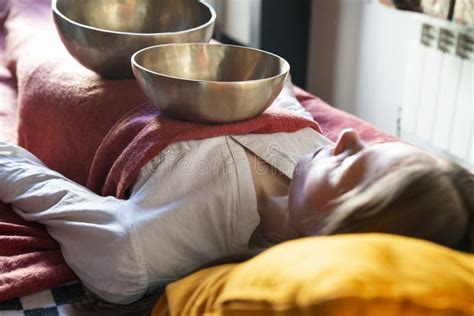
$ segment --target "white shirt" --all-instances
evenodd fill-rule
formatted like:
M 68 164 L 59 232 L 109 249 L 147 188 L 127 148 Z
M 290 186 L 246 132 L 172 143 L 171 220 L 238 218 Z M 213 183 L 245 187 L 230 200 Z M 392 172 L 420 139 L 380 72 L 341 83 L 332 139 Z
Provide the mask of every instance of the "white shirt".
M 203 140 L 178 142 L 173 144 L 143 167 L 132 189 L 128 200 L 119 200 L 113 197 L 102 197 L 47 168 L 34 155 L 19 147 L 0 142 L 0 199 L 5 203 L 11 203 L 18 214 L 26 220 L 39 222 L 45 224 L 50 235 L 59 242 L 64 258 L 87 288 L 111 303 L 126 304 L 136 301 L 148 292 L 179 278 L 212 260 L 247 251 L 251 236 L 259 223 L 256 195 L 248 161 L 243 146 L 291 178 L 299 157 L 331 142 L 312 129 L 307 128 L 294 133 L 281 133 L 262 135 L 223 136 Z

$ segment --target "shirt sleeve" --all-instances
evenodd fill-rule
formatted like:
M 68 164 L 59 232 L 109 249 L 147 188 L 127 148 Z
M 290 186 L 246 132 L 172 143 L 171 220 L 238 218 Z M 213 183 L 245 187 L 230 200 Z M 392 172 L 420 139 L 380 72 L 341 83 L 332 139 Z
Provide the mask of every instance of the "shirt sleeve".
M 120 204 L 119 200 L 113 198 L 100 196 L 80 185 L 64 177 L 63 175 L 48 168 L 35 156 L 21 147 L 9 144 L 4 142 L 0 142 L 0 200 L 7 204 L 12 204 L 19 215 L 27 220 L 40 222 L 47 221 L 48 216 L 43 216 L 47 213 L 50 213 L 63 205 L 67 204 L 76 203 L 102 202 L 106 208 Z M 114 203 L 104 203 L 106 200 L 115 200 Z
M 298 100 L 297 100 L 293 90 L 294 87 L 291 81 L 291 78 L 288 77 L 283 88 L 281 92 L 277 98 L 274 102 L 272 106 L 277 108 L 281 108 L 303 116 L 310 119 L 313 119 L 312 114 L 306 110 Z
M 12 204 L 14 211 L 25 220 L 38 222 L 46 225 L 48 232 L 60 245 L 65 260 L 87 287 L 106 300 L 117 303 L 129 303 L 140 298 L 146 290 L 146 271 L 140 264 L 143 260 L 141 251 L 136 245 L 133 228 L 125 210 L 136 206 L 128 201 L 98 195 L 84 187 L 66 178 L 61 174 L 46 167 L 37 157 L 20 147 L 0 141 L 0 200 L 7 204 Z

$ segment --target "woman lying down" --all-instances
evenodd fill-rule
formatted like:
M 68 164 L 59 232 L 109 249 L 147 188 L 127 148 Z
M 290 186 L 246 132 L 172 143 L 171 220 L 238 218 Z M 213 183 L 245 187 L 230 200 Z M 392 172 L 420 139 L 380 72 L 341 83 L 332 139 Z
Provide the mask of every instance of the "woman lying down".
M 258 135 L 222 136 L 196 141 L 185 141 L 174 143 L 143 167 L 126 200 L 100 196 L 47 168 L 33 155 L 20 147 L 0 142 L 0 200 L 13 205 L 15 211 L 24 219 L 45 224 L 51 236 L 59 242 L 64 258 L 87 288 L 105 300 L 114 303 L 127 304 L 138 300 L 148 293 L 217 259 L 251 252 L 283 241 L 306 236 L 370 232 L 384 232 L 425 239 L 460 250 L 470 250 L 469 231 L 472 227 L 474 180 L 468 171 L 455 164 L 403 143 L 388 143 L 369 146 L 363 143 L 353 130 L 342 131 L 335 145 L 310 127 L 295 132 Z

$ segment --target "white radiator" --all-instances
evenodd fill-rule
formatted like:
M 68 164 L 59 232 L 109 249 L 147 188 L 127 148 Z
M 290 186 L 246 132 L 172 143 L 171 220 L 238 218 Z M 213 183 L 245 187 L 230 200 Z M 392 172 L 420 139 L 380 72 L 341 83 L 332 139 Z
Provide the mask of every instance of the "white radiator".
M 403 139 L 427 147 L 461 163 L 470 169 L 474 170 L 474 36 L 474 29 L 437 19 L 420 17 L 421 20 L 419 34 L 410 46 L 411 52 L 407 67 L 404 83 L 402 104 L 400 108 L 399 125 L 399 136 Z

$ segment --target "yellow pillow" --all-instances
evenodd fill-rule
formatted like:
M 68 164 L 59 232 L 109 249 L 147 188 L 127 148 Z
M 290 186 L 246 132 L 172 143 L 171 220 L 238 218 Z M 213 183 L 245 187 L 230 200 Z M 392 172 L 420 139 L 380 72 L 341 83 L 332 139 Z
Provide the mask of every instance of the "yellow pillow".
M 263 315 L 293 316 L 304 315 L 333 316 L 353 316 L 357 315 L 374 316 L 472 316 L 474 312 L 474 256 L 458 252 L 426 241 L 385 234 L 358 234 L 299 239 L 273 247 L 260 255 L 242 264 L 220 266 L 200 271 L 169 286 L 166 293 L 155 308 L 153 315 L 204 315 L 208 316 Z

